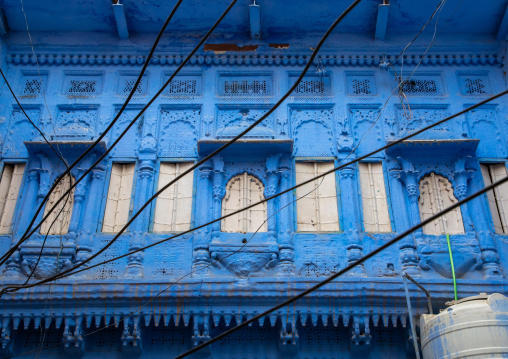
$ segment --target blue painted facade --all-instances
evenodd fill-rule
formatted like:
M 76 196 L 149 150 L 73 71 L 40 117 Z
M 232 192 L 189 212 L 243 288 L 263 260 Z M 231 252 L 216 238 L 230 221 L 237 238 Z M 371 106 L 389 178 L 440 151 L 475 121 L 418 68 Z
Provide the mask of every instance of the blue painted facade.
M 41 358 L 73 356 L 115 358 L 128 355 L 146 358 L 173 357 L 316 283 L 420 221 L 418 182 L 431 172 L 448 179 L 458 200 L 484 187 L 480 164 L 507 162 L 508 140 L 507 99 L 501 98 L 365 161 L 382 162 L 392 233 L 367 233 L 364 227 L 358 165 L 349 166 L 335 173 L 340 232 L 319 233 L 298 232 L 295 193 L 289 193 L 267 203 L 267 231 L 254 235 L 222 232 L 220 222 L 137 254 L 53 283 L 1 297 L 1 358 L 41 348 L 41 332 L 47 347 L 65 340 L 67 344 L 40 352 Z M 433 37 L 434 21 L 403 56 L 394 59 L 428 19 L 438 1 L 409 4 L 394 0 L 378 17 L 378 1 L 363 1 L 330 38 L 301 86 L 256 130 L 194 172 L 191 228 L 220 217 L 227 181 L 246 172 L 262 182 L 266 198 L 296 184 L 295 163 L 302 160 L 346 162 L 506 89 L 505 55 L 508 21 L 504 16 L 508 2 L 497 0 L 485 5 L 449 0 L 441 13 L 435 42 L 419 63 Z M 347 4 L 345 0 L 322 5 L 302 1 L 269 3 L 260 0 L 260 28 L 249 28 L 249 3 L 238 3 L 209 41 L 130 130 L 101 165 L 76 187 L 68 234 L 49 236 L 35 275 L 37 281 L 88 258 L 114 236 L 102 231 L 112 163 L 136 163 L 130 211 L 135 212 L 157 189 L 161 162 L 196 162 L 270 108 L 293 85 L 320 36 Z M 69 3 L 24 1 L 36 56 L 32 52 L 19 2 L 4 0 L 1 5 L 5 30 L 1 50 L 1 65 L 27 113 L 70 163 L 97 138 L 119 110 L 132 86 L 155 36 L 174 3 L 161 5 L 143 1 L 123 3 L 128 34 L 109 2 L 94 0 Z M 454 298 L 446 237 L 427 235 L 420 230 L 357 269 L 290 307 L 221 341 L 196 356 L 210 358 L 410 358 L 414 356 L 401 274 L 406 271 L 431 291 L 435 308 Z M 0 237 L 1 254 L 22 236 L 38 205 L 64 167 L 22 113 L 3 83 L 0 101 L 1 164 L 27 163 L 10 233 Z M 508 236 L 496 233 L 486 196 L 461 207 L 464 234 L 451 235 L 460 297 L 493 292 L 508 293 Z M 178 11 L 126 111 L 101 145 L 71 172 L 77 179 L 111 143 L 168 78 L 198 40 L 228 6 L 224 0 L 206 4 L 191 0 Z M 173 235 L 153 232 L 155 203 L 140 215 L 125 234 L 100 257 L 101 262 Z M 44 235 L 34 234 L 1 270 L 1 285 L 23 283 L 36 262 Z M 414 315 L 426 313 L 425 294 L 412 289 Z M 400 97 L 393 71 L 406 77 L 414 73 Z M 157 298 L 151 296 L 171 286 Z

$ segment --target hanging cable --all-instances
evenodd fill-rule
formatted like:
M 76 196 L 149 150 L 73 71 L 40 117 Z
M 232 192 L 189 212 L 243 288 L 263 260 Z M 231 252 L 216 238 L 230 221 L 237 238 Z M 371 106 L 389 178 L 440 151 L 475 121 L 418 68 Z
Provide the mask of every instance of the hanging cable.
M 53 206 L 34 229 L 26 236 L 22 237 L 18 245 L 22 243 L 30 237 L 42 224 L 49 216 L 51 212 L 55 209 L 62 200 L 64 196 L 68 194 L 80 181 L 84 179 L 89 172 L 105 158 L 114 147 L 122 138 L 146 110 L 165 89 L 183 67 L 198 50 L 238 0 L 233 0 L 229 6 L 219 19 L 200 42 L 175 71 L 164 85 L 140 112 L 127 126 L 117 139 L 93 165 L 88 168 L 78 180 L 76 180 L 69 190 L 63 194 L 61 198 L 57 200 Z M 11 250 L 0 258 L 0 265 L 4 263 L 6 255 L 12 255 Z M 176 181 L 187 173 L 185 173 L 173 180 Z M 36 218 L 35 216 L 30 226 L 32 225 Z
M 169 286 L 159 292 L 150 298 L 150 300 L 126 316 L 120 319 L 118 323 L 110 324 L 96 330 L 82 336 L 85 337 L 96 333 L 118 324 L 131 317 L 152 303 L 155 299 L 181 281 L 192 274 L 206 269 L 219 262 L 219 260 L 215 260 L 215 261 L 195 269 L 172 282 Z M 263 222 L 256 230 L 245 244 L 235 251 L 225 256 L 223 259 L 233 256 L 243 250 L 269 219 L 273 217 L 281 211 L 301 199 L 307 196 L 321 186 L 324 180 L 323 176 L 320 183 L 318 186 L 302 196 L 297 198 L 280 208 Z M 382 110 L 381 110 L 380 114 L 376 120 L 362 135 L 356 146 L 352 149 L 346 157 L 341 160 L 340 164 L 352 155 L 363 141 L 365 136 L 370 132 L 380 118 Z M 44 349 L 41 343 L 41 349 L 36 353 L 39 354 L 43 350 L 52 348 L 53 346 L 45 348 Z M 390 99 L 390 96 L 387 101 Z M 384 108 L 386 106 L 386 102 Z
M 379 253 L 417 230 L 430 223 L 449 212 L 456 209 L 479 196 L 484 194 L 498 186 L 508 181 L 508 176 L 500 180 L 471 195 L 430 217 L 418 224 L 410 228 L 386 243 L 334 274 L 322 281 L 299 294 L 294 296 L 271 308 L 251 318 L 224 332 L 204 343 L 195 347 L 176 357 L 175 359 L 180 359 L 192 354 L 213 343 L 239 330 L 256 321 L 265 317 L 271 313 L 293 303 L 336 279 Z
M 405 231 L 391 240 L 372 251 L 336 273 L 299 294 L 294 296 L 271 308 L 251 318 L 224 332 L 204 343 L 195 347 L 176 357 L 175 359 L 180 359 L 192 354 L 221 339 L 278 310 L 302 298 L 327 284 L 378 254 L 379 253 L 424 226 L 431 223 L 447 213 L 456 209 L 470 201 L 492 190 L 498 186 L 508 182 L 508 176 L 480 190 L 448 207 Z M 3 359 L 10 359 L 20 355 L 24 355 L 39 351 L 38 349 L 5 358 Z M 44 350 L 56 347 L 67 342 L 64 341 L 55 345 L 44 348 Z M 101 328 L 86 335 L 95 333 L 103 329 Z
M 446 0 L 441 0 L 438 4 L 431 16 L 428 20 L 422 27 L 420 30 L 415 36 L 406 46 L 394 59 L 391 63 L 396 63 L 400 56 L 402 56 L 407 49 L 414 43 L 434 17 L 439 9 L 443 4 Z
M 76 166 L 92 149 L 96 147 L 105 136 L 111 129 L 117 121 L 124 111 L 132 97 L 136 92 L 139 84 L 158 44 L 166 28 L 177 10 L 183 1 L 184 0 L 179 0 L 173 8 L 160 31 L 153 45 L 147 58 L 146 58 L 141 71 L 126 100 L 115 117 L 104 131 L 84 153 L 79 156 L 66 170 L 63 174 L 58 177 L 46 195 L 41 203 L 28 227 L 18 243 L 5 254 L 0 259 L 4 264 L 6 256 L 10 257 L 19 246 L 22 243 L 27 239 L 27 235 L 37 218 L 45 203 L 48 199 L 51 193 L 65 176 L 70 173 L 70 170 Z M 48 215 L 54 210 L 60 201 L 59 201 L 48 211 Z M 72 186 L 62 197 L 69 194 L 72 190 Z M 83 178 L 89 172 L 87 172 L 80 178 Z M 6 82 L 5 77 L 2 72 L 2 76 Z M 43 222 L 47 217 L 45 215 Z M 34 233 L 34 230 L 30 235 Z M 47 143 L 52 147 L 51 144 Z M 43 137 L 45 136 L 41 133 Z M 64 159 L 59 156 L 63 160 Z
M 205 227 L 221 220 L 237 214 L 266 202 L 279 196 L 294 190 L 315 180 L 367 158 L 416 136 L 426 131 L 444 123 L 505 95 L 508 94 L 508 89 L 467 108 L 454 114 L 416 131 L 406 136 L 392 142 L 376 150 L 352 160 L 345 164 L 338 166 L 311 179 L 305 181 L 256 203 L 250 205 L 239 210 L 235 211 L 209 222 L 178 234 L 132 251 L 128 253 L 77 271 L 74 271 L 79 265 L 69 269 L 56 275 L 32 284 L 23 287 L 17 286 L 13 286 L 5 287 L 0 293 L 0 297 L 7 292 L 14 292 L 20 289 L 29 288 L 47 283 L 48 282 L 82 272 L 93 268 L 128 256 L 181 236 L 194 231 Z M 94 257 L 106 250 L 104 248 L 96 253 Z
M 304 77 L 306 73 L 312 64 L 324 42 L 345 16 L 355 8 L 362 0 L 355 0 L 333 23 L 323 36 L 314 50 L 307 64 L 295 83 L 281 98 L 273 107 L 251 125 L 238 135 L 216 150 L 202 159 L 157 191 L 131 218 L 113 238 L 100 250 L 79 264 L 61 273 L 66 274 L 91 261 L 111 246 L 130 225 L 155 198 L 174 183 L 201 165 L 209 160 L 217 154 L 231 145 L 259 124 L 279 107 L 297 87 Z M 234 0 L 230 5 L 226 11 L 208 33 L 211 33 L 238 0 Z M 170 80 L 169 79 L 159 93 L 168 85 Z M 131 125 L 132 127 L 133 122 L 125 130 L 127 131 Z M 96 163 L 101 162 L 102 156 Z M 191 52 L 187 59 L 193 54 Z M 141 115 L 139 115 L 133 121 L 134 121 Z

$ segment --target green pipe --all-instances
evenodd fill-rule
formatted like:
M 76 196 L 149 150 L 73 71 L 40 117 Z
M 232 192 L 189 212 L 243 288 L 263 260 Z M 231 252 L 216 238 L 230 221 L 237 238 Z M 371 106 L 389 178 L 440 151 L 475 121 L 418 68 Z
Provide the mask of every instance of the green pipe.
M 453 280 L 454 290 L 454 296 L 455 300 L 458 300 L 457 295 L 457 289 L 455 272 L 454 267 L 452 252 L 450 241 L 449 234 L 446 234 L 447 241 L 450 259 L 451 268 Z

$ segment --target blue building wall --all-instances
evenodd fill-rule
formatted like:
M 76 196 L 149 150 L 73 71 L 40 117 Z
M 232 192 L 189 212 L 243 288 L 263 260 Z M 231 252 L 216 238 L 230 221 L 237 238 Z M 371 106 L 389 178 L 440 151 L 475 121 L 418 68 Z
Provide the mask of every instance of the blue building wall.
M 295 193 L 288 193 L 268 203 L 268 231 L 254 235 L 221 232 L 219 223 L 155 246 L 151 249 L 52 283 L 1 297 L 2 358 L 54 345 L 66 339 L 66 344 L 40 352 L 42 357 L 82 356 L 112 358 L 128 355 L 150 358 L 174 356 L 311 286 L 420 221 L 418 181 L 433 172 L 449 179 L 458 200 L 484 187 L 479 163 L 507 163 L 506 99 L 500 98 L 423 134 L 408 144 L 400 145 L 366 160 L 383 164 L 392 233 L 366 233 L 363 224 L 358 166 L 354 164 L 335 173 L 340 231 L 332 233 L 297 232 Z M 312 67 L 306 83 L 261 124 L 263 130 L 247 137 L 255 142 L 235 145 L 194 172 L 192 228 L 219 217 L 226 184 L 234 176 L 246 172 L 263 182 L 266 197 L 295 185 L 295 160 L 330 160 L 336 165 L 353 159 L 506 89 L 504 66 L 504 42 L 495 38 L 502 29 L 506 1 L 481 9 L 466 5 L 457 15 L 478 25 L 474 30 L 449 17 L 439 41 L 418 64 L 432 36 L 426 33 L 417 45 L 397 60 L 393 70 L 384 68 L 407 43 L 435 6 L 408 8 L 392 3 L 387 41 L 374 41 L 378 3 L 369 2 L 347 21 Z M 160 162 L 195 162 L 206 155 L 240 123 L 246 111 L 249 119 L 258 119 L 291 87 L 310 55 L 309 47 L 330 15 L 308 27 L 297 23 L 291 33 L 287 17 L 297 18 L 315 10 L 305 5 L 276 20 L 273 13 L 285 14 L 281 6 L 266 4 L 261 30 L 269 34 L 259 40 L 249 40 L 245 3 L 227 18 L 211 43 L 231 45 L 224 48 L 211 46 L 198 53 L 113 150 L 76 188 L 69 234 L 49 236 L 35 275 L 38 281 L 85 259 L 108 243 L 114 235 L 101 232 L 112 163 L 131 162 L 136 164 L 130 212 L 134 212 L 157 190 Z M 227 338 L 199 354 L 202 358 L 413 358 L 402 276 L 405 270 L 431 291 L 436 309 L 454 297 L 446 237 L 426 235 L 420 230 L 371 260 L 358 269 L 291 306 Z M 132 39 L 117 41 L 111 9 L 91 1 L 83 19 L 44 24 L 48 12 L 32 15 L 37 60 L 30 51 L 15 2 L 6 1 L 3 10 L 10 28 L 2 43 L 2 67 L 27 113 L 70 163 L 100 135 L 119 110 L 143 63 L 150 34 L 159 29 L 151 23 L 160 17 L 157 8 L 148 4 L 145 10 L 125 4 Z M 65 167 L 21 113 L 6 86 L 2 84 L 0 104 L 1 164 L 27 163 L 11 233 L 0 237 L 1 254 L 21 237 L 42 198 Z M 486 197 L 481 197 L 460 208 L 466 233 L 451 236 L 460 297 L 493 292 L 508 293 L 508 238 L 495 232 Z M 78 178 L 110 144 L 170 76 L 195 41 L 188 35 L 206 30 L 185 24 L 191 18 L 213 21 L 204 10 L 185 10 L 174 26 L 183 33 L 170 36 L 153 59 L 134 98 L 105 140 L 71 172 Z M 94 264 L 169 237 L 152 231 L 154 209 L 152 204 Z M 45 236 L 35 233 L 2 269 L 2 285 L 23 283 L 33 268 Z M 397 86 L 393 71 L 409 76 L 416 68 L 405 99 L 391 93 Z M 259 82 L 263 88 L 233 96 L 227 81 Z M 414 316 L 426 313 L 426 296 L 412 288 Z M 60 6 L 49 2 L 56 15 L 82 13 L 84 4 Z M 86 91 L 78 94 L 67 91 L 72 81 L 81 81 Z M 320 11 L 332 11 L 325 4 Z

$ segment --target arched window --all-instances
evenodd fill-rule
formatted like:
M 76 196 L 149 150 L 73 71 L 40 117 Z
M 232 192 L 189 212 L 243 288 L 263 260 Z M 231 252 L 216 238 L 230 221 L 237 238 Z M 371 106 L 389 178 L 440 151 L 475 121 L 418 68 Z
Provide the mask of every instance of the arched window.
M 235 177 L 230 180 L 226 187 L 226 194 L 222 203 L 222 214 L 223 216 L 243 208 L 253 203 L 255 203 L 264 199 L 264 187 L 262 183 L 253 176 L 246 173 Z M 267 216 L 267 205 L 264 203 L 257 206 L 222 220 L 222 232 L 248 233 L 257 231 L 259 227 L 259 232 L 267 232 L 267 226 L 266 222 Z
M 59 203 L 46 220 L 42 223 L 40 234 L 59 235 L 67 234 L 72 214 L 74 197 L 74 189 L 72 189 L 71 193 Z M 49 211 L 63 194 L 69 189 L 71 182 L 74 183 L 75 181 L 71 175 L 66 175 L 59 183 L 50 195 L 45 207 L 44 216 L 45 217 Z
M 431 173 L 420 181 L 419 185 L 420 193 L 419 202 L 420 216 L 422 221 L 445 209 L 459 200 L 455 198 L 451 184 L 447 179 L 442 176 Z M 423 232 L 430 235 L 453 234 L 457 234 L 464 233 L 464 228 L 460 208 L 454 210 L 449 212 L 423 227 Z

